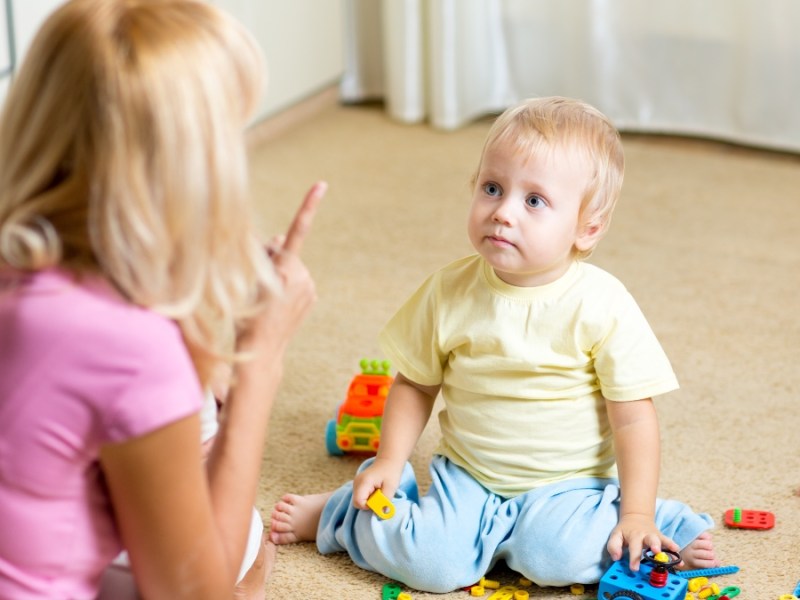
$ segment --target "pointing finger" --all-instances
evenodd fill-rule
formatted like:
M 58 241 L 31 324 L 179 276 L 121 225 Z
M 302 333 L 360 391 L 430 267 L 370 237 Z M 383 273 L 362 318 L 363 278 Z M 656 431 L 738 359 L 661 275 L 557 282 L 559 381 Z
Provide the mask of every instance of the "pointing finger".
M 327 190 L 327 182 L 318 182 L 311 187 L 306 195 L 293 220 L 287 232 L 285 241 L 283 247 L 284 251 L 299 253 L 309 231 L 319 203 Z

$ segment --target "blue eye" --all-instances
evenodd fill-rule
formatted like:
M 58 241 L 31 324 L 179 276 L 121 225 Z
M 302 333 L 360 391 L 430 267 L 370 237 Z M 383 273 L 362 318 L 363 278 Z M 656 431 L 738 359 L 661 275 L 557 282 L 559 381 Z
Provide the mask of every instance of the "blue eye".
M 502 190 L 498 184 L 490 182 L 483 185 L 483 190 L 487 195 L 492 196 L 499 196 L 502 194 Z
M 538 208 L 544 206 L 545 202 L 544 202 L 543 198 L 537 195 L 533 195 L 526 198 L 526 205 L 532 208 Z

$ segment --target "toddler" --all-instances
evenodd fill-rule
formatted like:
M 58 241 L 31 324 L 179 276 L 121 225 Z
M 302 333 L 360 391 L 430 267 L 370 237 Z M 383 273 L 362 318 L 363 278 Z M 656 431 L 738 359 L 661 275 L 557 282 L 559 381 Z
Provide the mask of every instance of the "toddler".
M 678 388 L 670 363 L 632 296 L 614 276 L 583 261 L 606 232 L 623 181 L 624 159 L 618 132 L 604 115 L 585 103 L 560 97 L 532 99 L 504 112 L 490 129 L 475 176 L 467 231 L 476 252 L 435 272 L 400 309 L 380 334 L 382 349 L 399 371 L 387 399 L 379 453 L 361 467 L 354 481 L 329 494 L 283 497 L 272 513 L 271 540 L 278 544 L 315 539 L 321 553 L 346 551 L 356 564 L 424 591 L 445 592 L 474 583 L 499 560 L 541 586 L 596 583 L 611 563 L 628 551 L 631 568 L 638 568 L 643 549 L 681 551 L 685 567 L 700 568 L 718 564 L 709 532 L 713 520 L 678 501 L 656 499 L 660 457 L 658 424 L 652 398 Z M 430 465 L 432 484 L 421 498 L 408 460 L 441 392 L 446 406 L 439 416 L 442 438 Z M 378 488 L 394 500 L 396 515 L 385 522 L 366 510 L 366 499 Z

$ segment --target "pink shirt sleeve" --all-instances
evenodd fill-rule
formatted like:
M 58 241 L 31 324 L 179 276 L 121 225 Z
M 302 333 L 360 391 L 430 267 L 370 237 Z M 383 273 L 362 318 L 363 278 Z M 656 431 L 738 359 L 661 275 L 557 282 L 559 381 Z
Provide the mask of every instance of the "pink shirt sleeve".
M 202 391 L 191 361 L 182 341 L 177 327 L 171 323 L 162 323 L 160 327 L 150 331 L 139 355 L 132 359 L 131 370 L 128 380 L 113 397 L 105 414 L 105 437 L 108 442 L 119 442 L 140 436 L 177 420 L 198 412 L 202 405 Z

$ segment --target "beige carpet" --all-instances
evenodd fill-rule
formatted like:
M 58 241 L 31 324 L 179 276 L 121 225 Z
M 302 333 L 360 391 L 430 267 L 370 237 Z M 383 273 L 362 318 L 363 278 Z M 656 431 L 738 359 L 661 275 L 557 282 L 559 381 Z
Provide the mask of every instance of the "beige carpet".
M 591 260 L 624 280 L 644 310 L 672 360 L 682 384 L 681 390 L 657 400 L 664 442 L 660 496 L 680 498 L 717 519 L 716 544 L 723 564 L 740 566 L 740 573 L 719 580 L 742 588 L 741 599 L 770 600 L 793 591 L 800 578 L 800 498 L 794 492 L 800 485 L 800 326 L 797 321 L 800 286 L 800 157 L 737 148 L 709 142 L 626 135 L 627 169 L 625 188 L 609 234 Z M 450 134 L 393 123 L 376 107 L 334 107 L 258 146 L 253 153 L 254 186 L 268 234 L 283 230 L 305 190 L 315 179 L 326 179 L 331 187 L 303 254 L 318 283 L 319 303 L 291 347 L 285 378 L 270 429 L 259 507 L 267 521 L 274 502 L 285 492 L 313 493 L 332 489 L 353 476 L 358 459 L 329 457 L 324 444 L 324 426 L 341 400 L 361 357 L 379 357 L 376 336 L 383 323 L 431 270 L 470 251 L 464 232 L 471 178 L 489 122 L 481 122 Z M 355 568 L 345 555 L 320 556 L 312 543 L 281 547 L 267 594 L 272 598 L 378 600 L 387 578 Z M 770 531 L 732 530 L 722 526 L 723 511 L 732 507 L 773 511 L 778 524 Z M 438 436 L 432 423 L 412 459 L 424 485 L 428 484 L 426 464 Z M 572 598 L 568 589 L 533 589 L 531 598 Z M 409 590 L 413 598 L 469 598 L 463 590 L 440 596 Z M 501 569 L 494 574 L 504 583 L 515 583 L 514 573 Z

